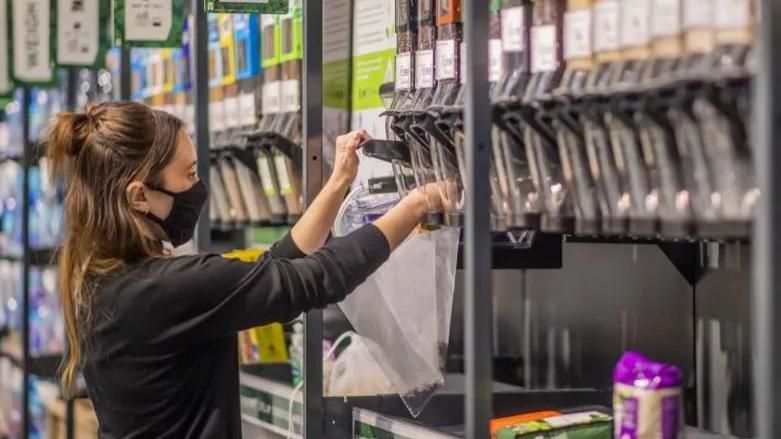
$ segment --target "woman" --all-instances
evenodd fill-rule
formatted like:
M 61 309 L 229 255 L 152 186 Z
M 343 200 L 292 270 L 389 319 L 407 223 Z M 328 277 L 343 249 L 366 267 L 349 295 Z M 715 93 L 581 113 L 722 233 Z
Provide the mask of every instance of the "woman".
M 334 172 L 298 224 L 257 263 L 245 263 L 209 254 L 172 258 L 165 241 L 176 247 L 190 240 L 208 190 L 196 175 L 196 151 L 179 119 L 138 103 L 120 102 L 99 104 L 82 113 L 60 113 L 48 140 L 48 155 L 55 170 L 66 175 L 66 234 L 59 258 L 60 286 L 70 349 L 62 371 L 62 385 L 72 392 L 77 371 L 81 367 L 99 420 L 101 438 L 240 438 L 237 332 L 271 322 L 283 322 L 313 308 L 321 308 L 340 301 L 378 268 L 424 216 L 426 200 L 420 191 L 413 192 L 381 218 L 345 237 L 326 241 L 341 202 L 358 171 L 357 147 L 369 136 L 362 130 L 338 138 Z

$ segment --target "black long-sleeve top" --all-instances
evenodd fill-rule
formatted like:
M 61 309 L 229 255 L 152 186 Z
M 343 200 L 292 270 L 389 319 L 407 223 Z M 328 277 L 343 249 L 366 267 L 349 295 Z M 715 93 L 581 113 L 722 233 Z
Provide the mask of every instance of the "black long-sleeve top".
M 237 332 L 263 324 L 287 321 L 306 311 L 338 302 L 357 287 L 388 258 L 390 251 L 386 238 L 374 225 L 368 225 L 345 237 L 332 239 L 320 250 L 309 256 L 303 255 L 288 234 L 256 263 L 247 263 L 212 255 L 150 259 L 125 269 L 116 275 L 101 280 L 94 292 L 85 346 L 84 374 L 89 395 L 94 404 L 102 438 L 241 438 L 239 398 Z

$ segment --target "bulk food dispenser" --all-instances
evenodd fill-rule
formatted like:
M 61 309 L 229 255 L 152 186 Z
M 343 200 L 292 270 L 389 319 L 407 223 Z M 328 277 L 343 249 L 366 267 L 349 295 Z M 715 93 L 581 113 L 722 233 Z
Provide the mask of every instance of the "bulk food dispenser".
M 574 234 L 579 235 L 595 235 L 601 231 L 601 213 L 594 179 L 596 172 L 592 172 L 593 155 L 589 156 L 584 139 L 584 127 L 579 117 L 582 107 L 584 91 L 589 77 L 594 69 L 592 42 L 592 0 L 567 0 L 567 13 L 564 17 L 563 52 L 567 67 L 564 73 L 559 86 L 554 92 L 555 106 L 550 110 L 558 144 L 563 174 L 572 197 L 575 219 Z
M 524 125 L 522 100 L 530 80 L 528 43 L 530 39 L 531 4 L 524 0 L 503 0 L 501 14 L 501 34 L 503 58 L 503 73 L 492 94 L 493 119 L 492 136 L 492 166 L 496 176 L 492 183 L 494 213 L 493 226 L 494 230 L 511 229 L 538 229 L 540 224 L 540 210 L 536 188 L 532 180 L 531 168 L 527 158 L 523 129 Z
M 566 3 L 564 0 L 543 0 L 534 2 L 530 44 L 531 76 L 523 101 L 524 142 L 532 177 L 539 199 L 542 214 L 540 228 L 545 231 L 558 232 L 570 232 L 574 230 L 574 213 L 571 197 L 563 176 L 552 111 L 556 103 L 551 92 L 557 88 L 562 78 L 565 65 L 563 58 L 563 21 Z

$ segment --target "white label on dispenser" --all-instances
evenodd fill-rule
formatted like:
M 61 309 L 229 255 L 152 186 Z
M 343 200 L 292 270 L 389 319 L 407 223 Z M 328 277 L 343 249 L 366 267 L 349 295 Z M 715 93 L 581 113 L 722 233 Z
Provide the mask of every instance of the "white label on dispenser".
M 12 13 L 11 20 L 13 36 L 13 64 L 15 76 L 18 80 L 33 82 L 48 82 L 52 80 L 53 72 L 50 47 L 51 36 L 50 16 L 51 12 L 49 0 L 12 0 Z M 3 34 L 1 38 L 7 38 Z
M 268 158 L 265 154 L 261 153 L 258 159 L 258 170 L 260 177 L 262 186 L 264 193 L 268 196 L 273 196 L 277 195 L 277 191 L 276 187 L 274 183 L 273 175 Z
M 457 71 L 456 44 L 455 40 L 441 40 L 436 42 L 436 62 L 435 71 L 437 80 L 444 80 L 455 79 Z
M 503 73 L 503 58 L 502 39 L 489 39 L 489 82 L 497 82 L 500 80 Z
M 226 97 L 224 102 L 225 110 L 225 122 L 226 128 L 235 128 L 240 126 L 240 116 L 239 101 L 238 97 Z
M 415 69 L 415 84 L 417 89 L 426 88 L 432 88 L 434 85 L 434 52 L 431 50 L 422 50 L 416 52 Z
M 279 81 L 275 81 L 268 83 L 264 83 L 262 90 L 262 106 L 264 114 L 275 114 L 281 112 L 281 85 Z
M 652 23 L 652 33 L 653 37 L 664 37 L 675 36 L 681 32 L 681 5 L 680 0 L 654 0 L 653 4 Z
M 730 29 L 746 27 L 751 24 L 750 0 L 715 0 L 715 23 L 717 28 L 722 29 Z
M 396 54 L 396 78 L 395 89 L 400 91 L 405 90 L 409 90 L 413 88 L 412 77 L 412 54 L 408 52 Z
M 502 43 L 503 51 L 508 52 L 520 52 L 524 50 L 524 11 L 522 6 L 518 6 L 501 10 L 501 25 Z
M 300 81 L 296 79 L 288 80 L 282 81 L 282 112 L 296 112 L 300 110 Z
M 57 63 L 64 65 L 88 65 L 95 62 L 99 49 L 99 0 L 57 0 Z
M 621 47 L 634 47 L 647 45 L 650 41 L 651 4 L 651 0 L 624 0 L 621 5 Z
M 467 67 L 466 62 L 467 62 L 466 47 L 466 43 L 461 41 L 460 48 L 460 84 L 466 84 Z
M 289 176 L 286 157 L 280 154 L 275 154 L 274 159 L 280 190 L 281 195 L 287 196 L 292 194 L 292 187 Z
M 592 19 L 591 10 L 585 10 L 575 11 L 566 13 L 564 19 L 564 59 L 583 58 L 590 57 L 592 53 Z
M 618 1 L 605 1 L 594 4 L 594 51 L 611 51 L 618 50 L 620 46 L 620 6 Z
M 209 122 L 211 131 L 216 132 L 222 131 L 226 128 L 225 119 L 225 108 L 224 101 L 220 100 L 221 101 L 213 101 L 209 103 Z
M 168 37 L 172 26 L 173 6 L 173 0 L 127 0 L 124 2 L 125 10 L 125 39 L 129 41 L 165 41 Z
M 531 38 L 532 49 L 531 54 L 531 61 L 532 73 L 554 71 L 557 67 L 556 25 L 546 25 L 532 27 Z
M 9 52 L 8 48 L 9 40 L 8 38 L 0 38 L 0 94 L 4 94 L 11 91 L 12 87 L 9 64 Z M 0 35 L 8 35 L 8 14 L 7 2 L 8 0 L 0 0 Z M 7 143 L 0 138 L 1 145 L 7 145 Z
M 240 125 L 243 126 L 253 126 L 256 122 L 257 117 L 256 112 L 255 93 L 241 93 L 239 97 Z
M 711 27 L 714 23 L 714 17 L 713 0 L 683 0 L 683 20 L 685 29 L 689 29 L 703 27 Z

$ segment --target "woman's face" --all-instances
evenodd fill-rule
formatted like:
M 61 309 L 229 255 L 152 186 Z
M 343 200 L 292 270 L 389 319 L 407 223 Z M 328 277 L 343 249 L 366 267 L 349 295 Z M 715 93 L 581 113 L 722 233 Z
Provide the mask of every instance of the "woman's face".
M 177 143 L 173 158 L 167 166 L 161 171 L 161 188 L 172 193 L 178 193 L 188 190 L 199 180 L 197 174 L 197 154 L 193 143 L 188 134 L 182 130 L 177 137 Z M 140 182 L 134 182 L 128 189 L 128 194 L 134 209 L 140 212 L 152 214 L 161 219 L 167 218 L 173 206 L 173 198 Z

